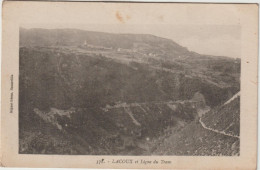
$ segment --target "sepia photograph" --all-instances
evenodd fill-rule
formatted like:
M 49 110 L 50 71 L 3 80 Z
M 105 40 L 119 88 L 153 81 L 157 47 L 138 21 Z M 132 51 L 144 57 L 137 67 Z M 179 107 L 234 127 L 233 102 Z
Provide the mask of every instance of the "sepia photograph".
M 1 136 L 0 159 L 1 166 L 10 167 L 67 168 L 152 169 L 196 169 L 200 170 L 215 169 L 255 169 L 257 154 L 257 95 L 258 17 L 258 5 L 253 4 L 146 3 L 124 2 L 67 2 L 5 1 L 3 5 L 3 40 L 2 63 Z
M 173 33 L 169 33 L 167 38 L 151 34 L 147 27 L 142 34 L 130 33 L 113 33 L 89 31 L 80 29 L 68 29 L 20 28 L 19 45 L 19 154 L 73 154 L 96 155 L 175 155 L 238 156 L 240 143 L 240 59 L 239 50 L 240 27 L 210 26 L 186 26 L 172 26 L 170 30 L 177 30 Z M 205 42 L 199 43 L 200 39 L 215 44 L 223 42 L 229 37 L 227 42 L 214 47 L 203 46 Z M 189 47 L 207 52 L 212 54 L 201 54 L 189 49 Z M 175 36 L 188 46 L 183 46 L 174 41 Z M 180 35 L 179 30 L 186 30 Z

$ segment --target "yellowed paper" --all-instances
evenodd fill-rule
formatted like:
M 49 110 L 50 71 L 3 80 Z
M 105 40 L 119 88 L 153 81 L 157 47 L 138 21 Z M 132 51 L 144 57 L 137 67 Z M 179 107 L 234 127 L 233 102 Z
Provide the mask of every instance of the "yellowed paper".
M 7 1 L 3 5 L 3 40 L 2 73 L 1 148 L 1 165 L 9 167 L 53 167 L 98 168 L 179 169 L 256 169 L 257 123 L 257 102 L 258 6 L 254 4 L 141 3 L 67 2 L 29 2 Z

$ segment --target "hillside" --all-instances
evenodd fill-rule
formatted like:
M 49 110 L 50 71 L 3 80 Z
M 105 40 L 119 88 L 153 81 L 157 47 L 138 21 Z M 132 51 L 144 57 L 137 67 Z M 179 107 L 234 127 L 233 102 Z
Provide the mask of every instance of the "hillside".
M 239 135 L 239 111 L 235 110 L 235 106 L 239 105 L 239 98 L 230 100 L 240 89 L 240 60 L 226 57 L 208 56 L 202 55 L 192 52 L 170 40 L 150 35 L 122 34 L 115 34 L 85 31 L 72 29 L 20 29 L 19 73 L 19 153 L 57 154 L 136 155 L 166 154 L 179 155 L 217 155 L 221 153 L 225 155 L 233 155 L 239 153 L 239 140 L 203 128 L 201 121 L 208 127 L 218 130 L 225 128 L 227 133 Z M 217 147 L 214 142 L 218 143 L 219 149 L 213 152 L 210 148 Z M 165 153 L 168 146 L 173 150 Z M 200 139 L 200 144 L 193 141 Z M 203 150 L 197 151 L 203 146 Z M 237 121 L 232 124 L 233 119 Z M 175 145 L 171 146 L 173 140 Z M 189 146 L 189 150 L 184 146 Z
M 226 155 L 230 156 L 239 155 L 240 137 L 239 138 L 240 126 L 240 119 L 239 112 L 240 114 L 239 101 L 240 103 L 239 96 L 233 100 L 229 103 L 224 105 L 219 106 L 207 112 L 198 120 L 194 121 L 183 128 L 172 128 L 169 136 L 157 143 L 164 144 L 158 146 L 153 153 L 155 155 L 185 155 L 189 154 L 194 155 L 213 155 L 215 156 Z
M 232 100 L 228 103 L 224 103 L 226 104 L 217 107 L 213 110 L 206 114 L 202 117 L 201 121 L 204 122 L 207 127 L 211 128 L 228 135 L 239 136 L 240 128 L 240 96 L 235 96 L 235 98 L 231 98 Z
M 116 49 L 122 48 L 123 49 L 135 49 L 140 51 L 140 47 L 144 49 L 141 50 L 148 51 L 149 49 L 149 53 L 156 52 L 171 54 L 171 53 L 178 54 L 184 54 L 189 52 L 187 49 L 168 39 L 162 38 L 147 34 L 117 34 L 97 32 L 90 31 L 86 31 L 75 29 L 55 29 L 51 30 L 43 29 L 26 29 L 20 28 L 20 46 L 79 46 L 85 43 L 93 45 L 92 46 L 109 48 Z

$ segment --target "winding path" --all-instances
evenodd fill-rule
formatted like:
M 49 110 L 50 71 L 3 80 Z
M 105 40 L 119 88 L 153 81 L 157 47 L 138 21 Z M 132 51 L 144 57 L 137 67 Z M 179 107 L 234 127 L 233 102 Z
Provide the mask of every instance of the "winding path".
M 233 137 L 240 139 L 240 137 L 235 135 L 228 134 L 223 131 L 219 131 L 208 127 L 201 121 L 201 117 L 199 120 L 199 121 L 203 128 L 211 131 L 217 133 L 228 136 Z
M 219 131 L 208 127 L 202 122 L 201 117 L 202 115 L 206 113 L 205 111 L 204 113 L 200 115 L 200 117 L 199 121 L 203 128 L 211 131 L 217 133 L 228 136 L 240 139 L 240 137 L 236 135 L 232 135 L 227 133 L 223 131 Z M 240 96 L 240 91 L 237 93 L 225 103 L 223 104 L 225 105 L 229 103 L 239 96 Z M 225 129 L 227 129 L 231 126 L 233 125 L 231 123 L 230 126 Z
M 225 105 L 229 103 L 235 99 L 239 96 L 240 96 L 240 91 L 237 93 L 231 98 L 226 102 L 223 104 Z
M 125 109 L 126 113 L 128 113 L 128 114 L 132 120 L 135 125 L 140 126 L 142 125 L 134 118 L 134 117 L 131 111 L 128 107 L 124 107 L 124 111 Z

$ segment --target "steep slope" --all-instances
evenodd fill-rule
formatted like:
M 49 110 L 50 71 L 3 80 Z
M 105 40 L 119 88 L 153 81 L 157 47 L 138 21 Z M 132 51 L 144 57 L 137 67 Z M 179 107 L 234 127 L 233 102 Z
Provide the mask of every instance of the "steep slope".
M 225 104 L 215 108 L 206 113 L 200 118 L 188 124 L 182 128 L 172 128 L 171 135 L 162 140 L 157 143 L 161 144 L 154 150 L 152 154 L 159 155 L 163 154 L 164 155 L 217 155 L 228 155 L 230 156 L 239 155 L 240 141 L 239 135 L 240 111 L 239 104 L 240 98 L 237 94 L 235 98 L 231 98 L 230 103 Z
M 206 127 L 216 130 L 216 131 L 230 136 L 239 137 L 240 127 L 240 96 L 236 94 L 236 95 L 229 100 L 225 104 L 218 107 L 212 110 L 206 114 L 201 118 L 201 122 L 203 122 Z
M 189 155 L 210 156 L 208 155 L 217 156 L 223 155 L 230 156 L 239 155 L 239 151 L 240 139 L 231 137 L 225 135 L 213 132 L 202 127 L 200 123 L 195 121 L 189 124 L 188 124 L 182 128 L 172 130 L 171 135 L 165 139 L 159 142 L 158 146 L 152 153 L 152 155 Z

